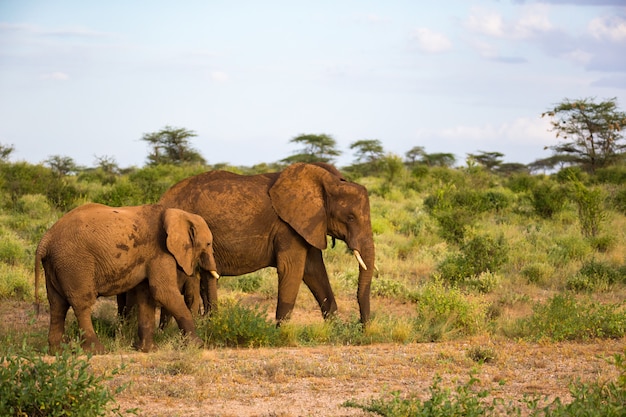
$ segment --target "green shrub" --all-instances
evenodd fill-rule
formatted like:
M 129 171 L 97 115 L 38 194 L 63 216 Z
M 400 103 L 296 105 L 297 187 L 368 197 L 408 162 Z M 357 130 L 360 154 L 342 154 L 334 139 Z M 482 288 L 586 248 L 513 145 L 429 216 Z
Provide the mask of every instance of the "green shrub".
M 416 330 L 423 341 L 437 341 L 452 338 L 463 335 L 474 335 L 485 328 L 487 320 L 486 314 L 487 310 L 486 305 L 480 301 L 466 297 L 456 288 L 447 288 L 439 281 L 433 281 L 412 294 L 412 299 L 417 305 Z
M 581 291 L 608 291 L 612 285 L 620 280 L 620 270 L 606 262 L 592 260 L 584 263 L 578 273 L 567 279 L 566 286 L 568 289 L 580 292 Z
M 393 298 L 398 297 L 404 297 L 408 294 L 408 290 L 405 285 L 393 279 L 382 277 L 378 277 L 372 281 L 371 294 L 377 296 Z
M 580 225 L 582 234 L 587 238 L 596 237 L 600 231 L 601 224 L 607 219 L 607 213 L 604 207 L 605 195 L 604 191 L 598 187 L 589 188 L 579 181 L 571 181 L 572 197 L 577 206 Z
M 148 203 L 145 198 L 141 189 L 135 184 L 129 181 L 126 177 L 122 177 L 121 179 L 111 186 L 105 187 L 93 197 L 93 202 L 115 207 L 140 205 Z
M 494 275 L 482 275 L 488 272 L 495 273 L 507 261 L 509 248 L 502 235 L 496 239 L 486 235 L 479 235 L 465 242 L 460 249 L 460 253 L 451 255 L 445 258 L 437 268 L 445 282 L 455 285 L 462 285 L 466 284 L 479 290 L 485 292 L 492 291 L 497 283 Z
M 26 301 L 33 299 L 34 287 L 31 280 L 32 274 L 32 269 L 20 265 L 16 266 L 12 266 L 5 263 L 0 262 L 0 299 L 14 299 Z
M 531 202 L 535 212 L 539 216 L 546 219 L 550 219 L 557 213 L 563 210 L 567 201 L 565 189 L 550 182 L 543 182 L 532 188 L 532 197 Z
M 523 276 L 527 278 L 528 282 L 532 284 L 538 284 L 540 285 L 548 283 L 551 277 L 555 271 L 553 267 L 548 264 L 539 262 L 534 262 L 536 263 L 531 263 L 523 267 L 520 272 Z
M 12 232 L 8 232 L 0 228 L 0 262 L 15 266 L 19 264 L 24 264 L 30 260 L 26 251 L 24 242 Z
M 228 299 L 221 301 L 217 312 L 211 314 L 210 318 L 201 320 L 198 330 L 200 336 L 208 345 L 220 347 L 258 347 L 275 345 L 279 339 L 279 331 L 274 323 L 267 320 L 267 312 L 256 307 L 250 308 L 240 305 L 237 301 Z
M 411 416 L 420 417 L 435 417 L 448 416 L 452 417 L 469 416 L 490 416 L 509 415 L 520 415 L 520 407 L 511 405 L 504 405 L 501 400 L 494 398 L 489 402 L 484 399 L 491 393 L 489 389 L 480 389 L 480 380 L 476 378 L 472 372 L 468 381 L 464 383 L 459 382 L 453 390 L 442 386 L 442 378 L 437 374 L 429 388 L 429 398 L 425 400 L 420 399 L 421 393 L 411 394 L 407 396 L 402 396 L 400 391 L 395 391 L 378 399 L 371 399 L 368 403 L 364 404 L 353 400 L 345 402 L 343 406 L 361 409 L 367 412 L 389 417 Z
M 245 275 L 233 277 L 227 277 L 226 279 L 220 280 L 220 287 L 234 291 L 238 291 L 246 293 L 253 293 L 257 291 L 261 286 L 263 278 L 260 274 L 253 273 Z
M 519 319 L 516 325 L 516 332 L 518 337 L 536 340 L 548 339 L 554 341 L 584 341 L 596 338 L 620 338 L 626 334 L 626 312 L 623 305 L 605 305 L 588 301 L 583 303 L 578 301 L 571 295 L 556 295 L 543 304 L 535 304 L 532 315 L 526 318 Z
M 66 348 L 51 360 L 45 358 L 31 350 L 27 349 L 0 357 L 0 392 L 0 416 L 97 416 L 114 415 L 121 416 L 135 411 L 133 410 L 122 411 L 115 401 L 115 395 L 126 389 L 125 384 L 112 391 L 106 386 L 107 381 L 119 372 L 119 368 L 115 368 L 109 373 L 99 376 L 94 375 L 89 366 L 90 355 L 85 355 L 79 350 L 77 354 L 73 354 L 70 348 Z
M 611 199 L 613 207 L 619 212 L 622 214 L 626 215 L 626 188 L 622 188 L 616 192 Z
M 537 417 L 597 416 L 620 417 L 624 415 L 624 404 L 626 404 L 626 360 L 623 354 L 616 354 L 609 361 L 617 367 L 618 375 L 616 379 L 603 382 L 584 383 L 579 380 L 572 384 L 570 390 L 572 401 L 566 404 L 558 397 L 548 404 L 539 405 L 545 401 L 536 397 L 524 397 L 507 403 L 493 395 L 490 388 L 479 389 L 484 386 L 472 371 L 467 382 L 459 382 L 453 390 L 441 386 L 443 378 L 435 376 L 429 388 L 429 399 L 422 400 L 422 393 L 404 395 L 399 391 L 383 394 L 381 398 L 374 398 L 365 403 L 354 400 L 346 401 L 342 406 L 355 408 L 387 417 L 431 417 L 448 416 L 452 417 L 469 416 L 478 416 L 527 415 Z M 490 401 L 486 400 L 490 395 L 494 398 Z
M 572 261 L 582 261 L 591 253 L 592 249 L 589 241 L 578 236 L 565 236 L 554 240 L 555 244 L 548 252 L 548 256 L 551 262 L 557 266 L 562 266 Z

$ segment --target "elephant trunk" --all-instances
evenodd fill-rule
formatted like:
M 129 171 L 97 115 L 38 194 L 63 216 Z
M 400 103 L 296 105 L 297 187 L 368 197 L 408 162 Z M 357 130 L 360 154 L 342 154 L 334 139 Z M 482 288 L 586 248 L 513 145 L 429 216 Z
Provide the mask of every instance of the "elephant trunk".
M 370 318 L 370 300 L 371 284 L 375 267 L 374 261 L 375 257 L 375 252 L 373 243 L 369 244 L 360 251 L 354 250 L 355 256 L 359 262 L 359 275 L 358 282 L 357 299 L 359 304 L 361 320 L 362 324 L 367 324 Z
M 202 253 L 200 257 L 200 261 L 199 263 L 201 268 L 205 270 L 210 272 L 210 273 L 215 279 L 219 279 L 219 274 L 217 270 L 216 264 L 213 257 L 205 253 Z

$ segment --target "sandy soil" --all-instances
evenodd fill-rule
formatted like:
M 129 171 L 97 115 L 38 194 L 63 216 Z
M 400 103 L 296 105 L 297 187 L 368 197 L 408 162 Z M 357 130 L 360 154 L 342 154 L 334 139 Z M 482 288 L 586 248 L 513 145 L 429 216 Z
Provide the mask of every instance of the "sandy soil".
M 416 394 L 425 400 L 435 375 L 441 376 L 446 387 L 454 388 L 457 383 L 466 383 L 473 368 L 482 388 L 489 388 L 494 396 L 507 400 L 521 400 L 525 394 L 570 400 L 568 385 L 578 377 L 589 382 L 615 377 L 616 369 L 604 360 L 616 353 L 623 353 L 624 340 L 602 341 L 584 344 L 564 343 L 543 345 L 481 339 L 465 341 L 425 344 L 353 346 L 327 346 L 310 348 L 224 349 L 185 353 L 165 351 L 148 354 L 133 354 L 123 357 L 103 356 L 92 359 L 95 367 L 110 367 L 112 363 L 125 363 L 126 367 L 114 383 L 133 382 L 118 400 L 123 407 L 139 407 L 141 416 L 362 416 L 369 414 L 357 409 L 342 406 L 348 400 L 367 401 L 398 390 L 404 395 Z M 487 348 L 496 354 L 495 360 L 485 364 L 477 364 L 468 357 L 467 351 Z

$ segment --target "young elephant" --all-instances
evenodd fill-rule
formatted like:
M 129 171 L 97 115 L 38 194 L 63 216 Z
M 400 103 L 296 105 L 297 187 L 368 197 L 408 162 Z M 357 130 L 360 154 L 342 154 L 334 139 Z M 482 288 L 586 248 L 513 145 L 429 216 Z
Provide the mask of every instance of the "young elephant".
M 53 225 L 42 238 L 36 251 L 35 272 L 36 302 L 39 303 L 37 290 L 41 263 L 45 272 L 47 295 L 50 306 L 49 346 L 53 351 L 59 348 L 64 331 L 67 311 L 71 305 L 84 334 L 83 348 L 101 354 L 105 349 L 96 336 L 91 319 L 91 312 L 98 296 L 112 296 L 135 288 L 139 310 L 138 349 L 148 351 L 152 348 L 156 304 L 162 304 L 175 318 L 179 327 L 194 343 L 201 344 L 201 339 L 196 335 L 193 320 L 177 284 L 177 265 L 188 275 L 192 275 L 197 265 L 217 276 L 212 244 L 213 237 L 205 221 L 200 216 L 177 209 L 169 209 L 159 205 L 150 205 L 116 208 L 98 204 L 86 204 L 69 212 Z

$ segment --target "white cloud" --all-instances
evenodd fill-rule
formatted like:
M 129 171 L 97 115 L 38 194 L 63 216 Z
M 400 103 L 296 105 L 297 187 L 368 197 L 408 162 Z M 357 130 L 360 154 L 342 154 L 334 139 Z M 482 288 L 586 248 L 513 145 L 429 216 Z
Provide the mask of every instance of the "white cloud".
M 42 80 L 46 80 L 65 81 L 70 79 L 69 75 L 63 72 L 54 72 L 50 73 L 42 74 L 41 78 Z
M 588 26 L 588 30 L 593 37 L 599 40 L 609 40 L 615 42 L 619 42 L 626 41 L 626 19 L 616 16 L 609 17 L 599 17 L 592 20 L 591 21 Z
M 444 35 L 426 28 L 418 28 L 413 33 L 411 37 L 417 44 L 418 48 L 422 51 L 428 53 L 440 53 L 452 49 L 452 42 Z
M 496 37 L 502 37 L 504 34 L 504 22 L 502 17 L 499 13 L 493 12 L 480 8 L 473 8 L 470 15 L 466 21 L 466 26 L 470 31 L 485 35 Z
M 224 83 L 229 81 L 230 80 L 230 76 L 225 72 L 221 71 L 214 71 L 210 73 L 210 79 L 218 83 Z
M 522 8 L 520 16 L 516 19 L 510 20 L 506 20 L 500 13 L 477 7 L 472 8 L 470 14 L 465 22 L 466 28 L 472 32 L 491 37 L 506 39 L 526 39 L 535 36 L 536 34 L 543 33 L 553 30 L 553 26 L 548 16 L 549 7 L 542 5 L 529 5 Z

